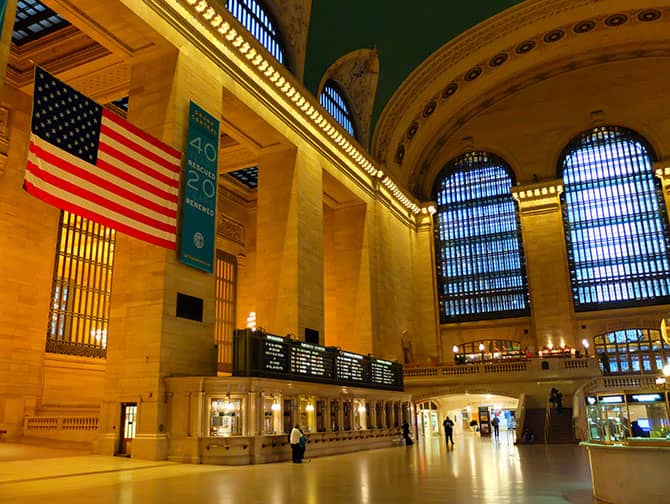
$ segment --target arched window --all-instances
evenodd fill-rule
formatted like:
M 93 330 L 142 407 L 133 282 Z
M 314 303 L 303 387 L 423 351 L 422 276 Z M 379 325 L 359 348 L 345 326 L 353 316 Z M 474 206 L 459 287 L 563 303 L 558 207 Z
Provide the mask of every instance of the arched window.
M 565 149 L 559 161 L 559 174 L 564 180 L 564 192 L 561 196 L 575 311 L 669 303 L 670 299 L 670 263 L 668 259 L 670 238 L 665 208 L 660 181 L 654 176 L 652 165 L 654 154 L 650 145 L 633 131 L 619 127 L 596 127 L 578 136 Z
M 594 350 L 599 358 L 602 374 L 657 373 L 666 365 L 670 363 L 670 344 L 664 342 L 659 330 L 653 329 L 636 328 L 614 331 L 594 337 Z
M 320 103 L 333 118 L 351 135 L 356 137 L 353 118 L 351 110 L 344 97 L 345 96 L 340 87 L 334 80 L 327 80 L 323 88 L 319 97 Z
M 441 322 L 511 317 L 529 315 L 529 304 L 527 282 L 517 206 L 512 196 L 513 177 L 509 168 L 499 157 L 483 152 L 472 152 L 456 158 L 447 165 L 437 179 L 433 191 L 437 206 L 435 221 L 436 272 L 438 283 L 438 297 Z
M 284 64 L 285 56 L 285 51 L 278 31 L 274 23 L 261 3 L 256 0 L 226 0 L 226 7 L 245 28 L 275 57 L 279 63 Z

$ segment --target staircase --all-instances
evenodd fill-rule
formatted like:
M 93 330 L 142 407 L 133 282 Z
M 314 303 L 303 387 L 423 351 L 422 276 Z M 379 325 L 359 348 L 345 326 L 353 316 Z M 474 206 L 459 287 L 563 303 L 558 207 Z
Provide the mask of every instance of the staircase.
M 545 420 L 544 439 L 546 444 L 575 443 L 576 441 L 573 425 L 572 416 L 572 409 L 564 407 L 559 415 L 556 408 L 547 407 L 545 415 Z
M 559 416 L 555 408 L 530 408 L 526 409 L 524 424 L 524 428 L 530 428 L 535 435 L 535 444 L 542 443 L 548 444 L 575 443 L 576 441 L 574 434 L 572 419 L 572 409 L 568 408 L 564 408 Z

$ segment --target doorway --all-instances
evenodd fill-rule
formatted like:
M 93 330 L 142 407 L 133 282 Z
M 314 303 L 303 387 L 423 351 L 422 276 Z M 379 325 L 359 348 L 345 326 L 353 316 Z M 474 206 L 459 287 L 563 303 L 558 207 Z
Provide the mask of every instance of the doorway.
M 122 426 L 122 430 L 119 441 L 119 447 L 116 455 L 130 457 L 131 453 L 131 447 L 132 441 L 135 437 L 136 431 L 137 403 L 121 403 L 121 418 L 120 425 Z

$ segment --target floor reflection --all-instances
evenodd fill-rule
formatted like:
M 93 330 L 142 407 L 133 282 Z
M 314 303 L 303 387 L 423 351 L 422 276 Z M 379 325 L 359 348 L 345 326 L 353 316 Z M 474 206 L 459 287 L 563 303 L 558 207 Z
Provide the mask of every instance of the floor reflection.
M 302 465 L 286 463 L 238 467 L 224 467 L 116 460 L 111 467 L 108 457 L 80 457 L 33 460 L 21 470 L 20 462 L 0 462 L 0 502 L 67 504 L 87 503 L 164 504 L 194 502 L 283 504 L 288 503 L 322 504 L 327 503 L 515 503 L 543 504 L 556 503 L 586 504 L 593 502 L 587 453 L 576 445 L 545 445 L 517 446 L 501 433 L 501 439 L 480 438 L 475 432 L 455 436 L 455 448 L 446 447 L 443 437 L 422 440 L 409 447 L 398 447 L 313 459 Z M 76 463 L 87 467 L 87 475 L 54 476 L 53 467 L 67 468 Z

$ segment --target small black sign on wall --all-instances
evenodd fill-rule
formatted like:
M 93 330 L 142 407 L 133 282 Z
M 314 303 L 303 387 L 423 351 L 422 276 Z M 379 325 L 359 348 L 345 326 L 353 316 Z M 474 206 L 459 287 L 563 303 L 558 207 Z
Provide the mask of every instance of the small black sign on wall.
M 177 293 L 177 297 L 176 316 L 179 317 L 201 322 L 203 321 L 203 299 L 181 293 Z
M 305 342 L 317 345 L 319 345 L 319 331 L 313 329 L 307 328 L 305 328 Z

